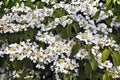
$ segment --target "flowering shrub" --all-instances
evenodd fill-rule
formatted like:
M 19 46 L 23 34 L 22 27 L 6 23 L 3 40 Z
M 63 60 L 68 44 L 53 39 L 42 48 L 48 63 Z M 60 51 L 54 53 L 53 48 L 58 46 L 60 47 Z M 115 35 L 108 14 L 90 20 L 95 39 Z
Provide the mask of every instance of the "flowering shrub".
M 119 80 L 120 78 L 120 32 L 119 33 L 120 27 L 120 1 L 118 0 L 5 0 L 0 2 L 0 58 L 1 62 L 0 63 L 0 80 Z

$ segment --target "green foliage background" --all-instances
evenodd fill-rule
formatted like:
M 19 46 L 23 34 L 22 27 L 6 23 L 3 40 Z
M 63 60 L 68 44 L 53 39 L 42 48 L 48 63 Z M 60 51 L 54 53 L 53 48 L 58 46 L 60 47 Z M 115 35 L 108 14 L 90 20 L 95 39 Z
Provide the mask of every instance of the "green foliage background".
M 38 69 L 35 68 L 35 65 L 37 64 L 33 63 L 30 59 L 27 59 L 27 58 L 21 61 L 17 60 L 13 61 L 14 62 L 9 61 L 9 59 L 8 55 L 4 55 L 4 58 L 0 58 L 0 67 L 4 68 L 3 69 L 3 72 L 7 74 L 6 79 L 4 80 L 8 80 L 11 78 L 11 80 L 24 80 L 24 77 L 32 70 L 34 70 L 38 72 L 43 72 L 39 74 L 41 75 L 40 76 L 46 75 L 48 78 L 45 79 L 47 80 L 55 80 L 55 77 L 53 72 L 49 69 L 51 64 L 46 65 L 46 70 Z M 72 79 L 73 80 L 120 80 L 118 79 L 114 79 L 105 72 L 105 70 L 102 70 L 98 68 L 98 64 L 93 55 L 91 52 L 91 45 L 85 45 L 83 44 L 85 43 L 81 43 L 76 40 L 76 44 L 74 45 L 72 49 L 72 53 L 70 57 L 73 58 L 73 57 L 78 51 L 80 47 L 84 45 L 84 46 L 88 52 L 89 54 L 90 60 L 78 60 L 79 66 L 80 64 L 79 71 L 79 76 L 73 76 Z M 18 43 L 22 41 L 26 41 L 28 39 L 32 39 L 30 40 L 39 44 L 39 48 L 40 47 L 46 48 L 46 44 L 35 40 L 35 35 L 37 34 L 38 28 L 33 29 L 29 28 L 28 27 L 27 31 L 23 31 L 15 33 L 0 33 L 0 40 L 3 40 L 4 42 L 1 42 L 0 45 L 2 48 L 2 44 L 3 44 L 7 39 L 9 44 L 16 43 Z M 78 23 L 74 21 L 74 22 L 70 24 L 65 27 L 58 27 L 62 25 L 58 25 L 55 29 L 53 29 L 48 32 L 52 32 L 54 34 L 58 34 L 64 39 L 69 39 L 74 38 L 77 34 L 78 33 L 83 31 L 83 29 L 79 28 L 79 27 Z M 110 48 L 104 48 L 106 49 L 102 50 L 102 62 L 106 61 L 109 57 L 110 55 L 111 57 L 111 61 L 112 59 L 115 66 L 116 66 L 120 65 L 120 54 L 109 49 Z M 104 2 L 105 2 L 107 7 L 106 11 L 108 10 L 112 10 L 115 16 L 117 16 L 117 19 L 119 23 L 120 21 L 120 4 L 118 4 L 119 0 L 100 0 Z M 53 12 L 52 17 L 46 17 L 43 22 L 45 24 L 47 24 L 55 19 L 68 14 L 64 9 L 57 9 Z M 17 3 L 21 4 L 21 1 L 19 0 L 4 0 L 5 5 L 2 5 L 1 9 L 0 7 L 0 18 L 6 13 L 4 10 L 4 8 L 9 8 L 9 9 Z M 51 4 L 47 4 L 38 0 L 32 3 L 31 0 L 27 0 L 26 2 L 25 0 L 25 4 L 33 9 L 35 8 L 34 5 L 38 6 L 39 8 L 43 8 L 44 6 L 49 7 L 53 6 Z M 114 38 L 115 41 L 119 44 L 120 44 L 120 29 L 114 29 L 113 27 L 113 33 L 109 34 L 109 36 Z M 12 79 L 12 77 L 10 77 L 9 72 L 10 74 L 13 70 L 17 70 L 18 71 L 22 69 L 24 69 L 24 73 L 22 73 L 20 74 L 20 78 L 16 79 Z M 70 76 L 73 75 L 60 74 L 59 74 L 61 79 L 64 80 L 71 80 Z M 103 21 L 109 26 L 112 20 L 112 16 L 104 20 Z M 98 11 L 94 16 L 93 18 L 96 19 L 99 17 L 100 11 Z M 40 79 L 35 77 L 31 79 L 25 79 L 28 80 L 43 80 L 42 78 Z M 56 0 L 56 2 L 59 2 L 64 0 Z M 66 0 L 66 3 L 69 3 L 70 0 Z M 8 13 L 11 11 L 7 12 Z M 23 24 L 25 23 L 24 21 Z M 46 74 L 47 73 L 49 74 Z

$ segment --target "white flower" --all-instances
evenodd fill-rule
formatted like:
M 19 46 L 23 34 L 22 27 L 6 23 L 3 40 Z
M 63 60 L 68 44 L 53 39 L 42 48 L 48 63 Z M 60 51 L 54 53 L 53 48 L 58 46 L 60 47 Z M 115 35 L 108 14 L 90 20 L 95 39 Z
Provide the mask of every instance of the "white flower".
M 93 55 L 95 55 L 95 56 L 99 54 L 99 51 L 100 47 L 98 46 L 93 46 L 93 48 L 91 50 Z
M 107 25 L 103 23 L 99 23 L 101 24 L 98 24 L 98 31 L 100 31 L 104 33 L 105 34 L 109 34 L 107 33 L 112 32 L 112 29 L 107 27 Z
M 47 3 L 51 0 L 40 0 L 43 2 Z
M 20 76 L 20 74 L 19 74 L 15 71 L 13 71 L 13 78 L 19 78 Z
M 3 1 L 0 1 L 0 9 L 3 4 Z
M 34 2 L 36 0 L 31 0 L 31 2 Z
M 92 33 L 88 32 L 82 33 L 81 32 L 75 37 L 77 38 L 81 41 L 85 41 L 87 45 L 88 44 L 92 44 L 88 42 L 93 41 L 94 37 Z
M 80 57 L 81 61 L 82 59 L 86 59 L 88 55 L 88 52 L 84 49 L 80 49 L 76 55 L 75 56 L 78 60 Z
M 107 70 L 111 69 L 113 66 L 113 64 L 109 61 L 108 60 L 103 63 L 100 62 L 99 64 L 99 68 L 102 69 L 107 68 Z

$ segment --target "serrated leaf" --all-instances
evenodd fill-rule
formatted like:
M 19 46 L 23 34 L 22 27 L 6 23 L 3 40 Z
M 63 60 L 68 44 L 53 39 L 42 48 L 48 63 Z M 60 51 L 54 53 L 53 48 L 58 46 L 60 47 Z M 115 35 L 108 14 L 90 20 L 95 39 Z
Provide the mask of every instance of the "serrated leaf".
M 105 21 L 107 24 L 108 25 L 110 25 L 111 21 L 112 23 L 112 18 L 110 17 L 108 18 L 106 18 Z
M 102 80 L 110 80 L 109 76 L 107 75 L 109 74 L 104 74 L 102 78 L 104 79 Z
M 34 8 L 34 4 L 30 1 L 29 0 L 25 2 L 24 2 L 26 6 L 27 6 L 33 9 Z
M 113 51 L 113 54 L 111 54 L 113 62 L 115 66 L 119 66 L 120 64 L 120 54 L 117 52 Z
M 98 18 L 100 14 L 100 10 L 98 11 L 97 11 L 93 17 L 94 19 L 98 19 Z
M 108 59 L 110 52 L 110 50 L 108 49 L 104 49 L 102 53 L 102 62 L 104 62 Z
M 67 28 L 65 27 L 66 28 L 62 28 L 62 30 L 60 34 L 61 38 L 65 39 L 69 38 L 69 35 L 67 33 Z
M 78 33 L 80 29 L 79 30 L 79 25 L 77 23 L 73 23 L 73 29 L 74 29 L 76 33 Z
M 91 73 L 92 75 L 92 69 L 90 63 L 86 63 L 85 67 L 85 71 L 88 77 L 89 76 L 90 76 Z
M 72 51 L 71 56 L 72 58 L 75 54 L 76 56 L 76 53 L 79 51 L 80 47 L 80 43 L 79 42 L 75 42 L 77 43 L 72 47 Z
M 72 27 L 70 23 L 67 27 L 67 35 L 70 36 L 71 35 Z
M 38 6 L 38 8 L 43 8 L 45 4 L 45 3 L 38 1 L 36 2 L 36 6 Z
M 67 15 L 67 11 L 63 9 L 58 9 L 54 10 L 54 11 L 52 15 L 53 18 L 59 18 L 63 16 Z
M 44 17 L 44 20 L 41 22 L 44 23 L 46 25 L 54 20 L 53 19 L 52 17 Z
M 96 71 L 98 67 L 98 62 L 96 60 L 92 60 L 90 63 L 91 67 L 93 71 Z

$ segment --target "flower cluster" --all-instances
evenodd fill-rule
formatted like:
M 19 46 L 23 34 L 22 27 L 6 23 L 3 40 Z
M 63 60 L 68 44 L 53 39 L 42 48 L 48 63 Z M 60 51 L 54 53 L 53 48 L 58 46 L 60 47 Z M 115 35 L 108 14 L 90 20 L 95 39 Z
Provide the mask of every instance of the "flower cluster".
M 10 61 L 13 62 L 16 60 L 20 60 L 21 61 L 26 58 L 31 60 L 31 61 L 37 65 L 34 66 L 38 69 L 42 69 L 44 70 L 46 69 L 46 65 L 50 65 L 50 69 L 55 73 L 57 78 L 55 79 L 58 79 L 58 74 L 60 73 L 67 74 L 71 74 L 72 70 L 74 72 L 74 76 L 76 76 L 80 73 L 78 73 L 79 68 L 81 65 L 79 65 L 79 61 L 83 60 L 87 60 L 90 61 L 95 60 L 98 65 L 97 66 L 101 70 L 105 69 L 112 78 L 119 78 L 120 76 L 120 64 L 115 66 L 115 62 L 113 65 L 114 59 L 113 61 L 109 60 L 109 55 L 113 58 L 120 54 L 120 47 L 112 37 L 109 37 L 109 34 L 113 32 L 113 30 L 114 26 L 118 26 L 115 28 L 119 28 L 120 23 L 116 21 L 117 17 L 113 14 L 112 10 L 107 10 L 106 12 L 106 7 L 104 3 L 101 2 L 101 0 L 71 0 L 70 2 L 66 2 L 67 0 L 62 1 L 58 2 L 55 0 L 40 0 L 47 5 L 53 5 L 49 8 L 45 6 L 42 8 L 37 7 L 39 6 L 34 5 L 34 9 L 31 8 L 25 5 L 26 0 L 23 1 L 21 1 L 21 4 L 17 3 L 16 5 L 11 7 L 11 8 L 0 20 L 0 33 L 3 34 L 11 33 L 14 34 L 21 31 L 25 31 L 29 28 L 33 29 L 37 28 L 37 34 L 33 36 L 35 36 L 35 41 L 33 42 L 29 39 L 25 41 L 21 41 L 18 43 L 14 43 L 8 44 L 7 40 L 6 38 L 6 43 L 4 43 L 0 49 L 0 56 L 7 55 L 9 55 Z M 77 32 L 76 26 L 72 26 L 70 29 L 72 35 L 67 39 L 63 39 L 60 34 L 56 32 L 52 32 L 52 30 L 54 30 L 59 27 L 60 28 L 64 29 L 69 25 L 73 24 L 74 22 L 78 22 L 78 31 L 80 31 L 75 34 L 73 27 Z M 13 78 L 19 78 L 21 73 L 17 72 L 18 71 L 13 71 Z M 104 20 L 108 19 L 110 17 L 112 20 L 108 27 L 108 24 Z M 31 78 L 35 77 L 27 75 L 24 79 Z M 33 71 L 29 73 L 33 73 L 37 75 L 38 76 L 37 72 Z M 46 22 L 46 18 L 51 18 L 51 20 Z M 91 59 L 90 54 L 94 57 L 96 59 Z M 65 15 L 62 11 L 61 13 L 62 10 L 66 10 Z M 89 50 L 85 48 L 89 46 L 91 46 Z M 31 0 L 31 2 L 35 3 L 35 0 Z M 104 58 L 104 54 L 108 55 L 106 56 L 108 57 Z M 0 6 L 1 6 L 3 2 L 0 2 Z M 76 43 L 81 43 L 76 46 Z M 46 46 L 42 46 L 42 42 L 44 45 Z M 74 51 L 74 47 L 76 48 Z M 83 65 L 85 67 L 86 64 Z M 55 14 L 56 11 L 56 16 Z M 64 15 L 61 14 L 63 13 Z M 96 17 L 97 14 L 97 19 Z M 57 26 L 60 25 L 62 26 Z M 67 31 L 69 30 L 64 30 Z M 36 44 L 39 43 L 41 44 Z M 45 75 L 44 78 L 46 77 Z

